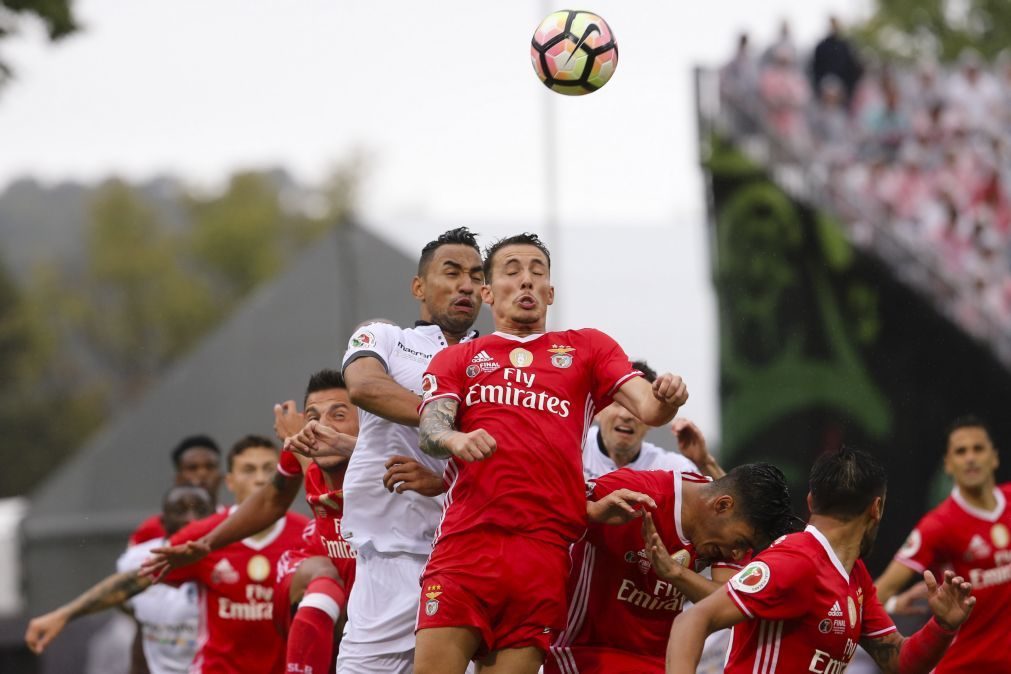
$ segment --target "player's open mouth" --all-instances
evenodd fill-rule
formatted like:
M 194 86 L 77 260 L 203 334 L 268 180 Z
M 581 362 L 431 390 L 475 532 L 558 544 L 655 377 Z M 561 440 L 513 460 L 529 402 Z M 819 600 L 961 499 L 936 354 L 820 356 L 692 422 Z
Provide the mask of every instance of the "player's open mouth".
M 536 301 L 533 297 L 528 295 L 525 295 L 518 298 L 517 303 L 522 309 L 534 309 L 536 306 Z
M 616 426 L 614 429 L 616 432 L 629 435 L 634 435 L 634 429 L 626 426 Z

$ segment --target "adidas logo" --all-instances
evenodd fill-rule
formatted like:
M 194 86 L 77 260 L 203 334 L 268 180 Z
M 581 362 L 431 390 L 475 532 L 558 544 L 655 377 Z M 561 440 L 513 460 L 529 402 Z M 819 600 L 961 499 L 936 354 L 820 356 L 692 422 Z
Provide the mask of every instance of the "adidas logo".
M 472 363 L 482 363 L 492 361 L 492 357 L 487 354 L 486 351 L 483 350 L 472 358 Z
M 838 601 L 836 601 L 831 608 L 828 613 L 828 617 L 842 617 L 843 613 Z

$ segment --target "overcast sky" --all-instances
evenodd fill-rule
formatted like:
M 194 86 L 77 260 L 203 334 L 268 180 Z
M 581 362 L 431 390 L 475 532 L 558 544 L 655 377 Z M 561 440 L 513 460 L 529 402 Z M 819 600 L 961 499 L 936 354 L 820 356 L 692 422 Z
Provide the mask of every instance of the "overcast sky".
M 328 1 L 230 0 L 83 0 L 75 3 L 85 30 L 55 46 L 44 41 L 38 27 L 27 23 L 21 36 L 1 43 L 19 78 L 0 94 L 0 189 L 17 176 L 30 175 L 48 181 L 98 179 L 113 173 L 139 179 L 166 172 L 211 187 L 236 168 L 283 166 L 305 181 L 318 180 L 332 164 L 358 149 L 370 165 L 361 207 L 365 222 L 408 252 L 445 228 L 465 223 L 490 237 L 543 226 L 546 210 L 544 143 L 553 141 L 558 152 L 556 202 L 562 229 L 555 246 L 559 300 L 553 325 L 601 327 L 613 334 L 632 354 L 685 375 L 693 396 L 685 411 L 717 435 L 715 321 L 696 145 L 691 68 L 697 64 L 717 65 L 727 58 L 739 31 L 748 30 L 758 46 L 769 42 L 783 17 L 789 17 L 798 46 L 808 49 L 824 32 L 830 11 L 849 19 L 865 11 L 868 0 L 714 0 L 683 2 L 598 0 L 583 7 L 607 19 L 619 42 L 620 62 L 612 82 L 591 96 L 569 98 L 551 93 L 536 79 L 529 61 L 529 39 L 541 17 L 561 7 L 538 0 Z M 554 106 L 557 134 L 549 140 L 544 132 L 545 100 Z

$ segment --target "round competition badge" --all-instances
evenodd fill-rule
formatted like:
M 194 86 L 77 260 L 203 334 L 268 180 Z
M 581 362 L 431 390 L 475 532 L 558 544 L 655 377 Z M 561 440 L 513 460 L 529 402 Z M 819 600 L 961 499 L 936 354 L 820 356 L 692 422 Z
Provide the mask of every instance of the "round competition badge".
M 1006 548 L 1011 540 L 1011 536 L 1007 527 L 1003 523 L 998 523 L 993 525 L 990 533 L 992 541 L 995 547 L 1002 549 Z
M 762 590 L 768 584 L 770 577 L 770 569 L 764 562 L 756 560 L 750 563 L 741 571 L 731 578 L 730 582 L 732 587 L 738 591 L 750 594 L 756 593 Z
M 271 566 L 268 559 L 262 555 L 254 555 L 249 561 L 247 565 L 247 574 L 252 581 L 257 582 L 261 582 L 267 579 L 270 574 Z
M 511 351 L 509 356 L 511 364 L 515 367 L 522 368 L 530 366 L 533 361 L 533 354 L 529 351 L 523 348 L 517 347 Z

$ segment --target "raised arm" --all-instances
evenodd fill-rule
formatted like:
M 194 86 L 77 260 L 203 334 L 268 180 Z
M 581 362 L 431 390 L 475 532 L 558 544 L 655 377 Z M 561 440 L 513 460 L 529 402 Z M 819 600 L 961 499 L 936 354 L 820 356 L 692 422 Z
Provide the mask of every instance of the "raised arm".
M 679 449 L 684 456 L 696 464 L 701 472 L 717 480 L 727 474 L 708 450 L 707 444 L 704 436 L 700 429 L 689 419 L 679 417 L 675 419 L 671 427 L 672 434 L 676 437 Z
M 668 643 L 666 661 L 666 674 L 692 674 L 696 671 L 707 636 L 720 629 L 730 627 L 745 620 L 745 616 L 724 591 L 718 591 L 712 593 L 696 605 L 682 612 L 673 623 Z
M 41 653 L 64 628 L 67 623 L 81 616 L 99 612 L 118 606 L 150 586 L 153 582 L 150 578 L 140 575 L 139 569 L 109 576 L 66 604 L 44 615 L 31 620 L 26 630 L 25 641 L 28 647 L 36 654 Z
M 200 539 L 152 549 L 150 558 L 142 564 L 143 574 L 158 578 L 170 569 L 195 563 L 213 551 L 253 535 L 268 528 L 287 513 L 297 495 L 302 482 L 301 474 L 289 476 L 277 471 L 271 481 L 252 494 L 236 510 L 209 533 Z
M 924 578 L 928 593 L 928 600 L 933 616 L 921 629 L 907 638 L 893 631 L 882 637 L 861 639 L 860 644 L 874 660 L 880 669 L 887 674 L 927 674 L 938 664 L 957 633 L 958 629 L 968 617 L 976 600 L 971 595 L 971 585 L 947 570 L 939 585 L 930 571 L 925 571 Z
M 353 403 L 364 410 L 398 424 L 409 426 L 418 426 L 420 420 L 417 410 L 421 397 L 397 383 L 388 373 L 379 359 L 369 356 L 362 356 L 347 364 L 343 372 L 349 395 Z
M 679 409 L 688 399 L 687 387 L 679 376 L 666 373 L 658 377 L 652 385 L 641 377 L 633 377 L 624 382 L 614 394 L 614 399 L 629 410 L 639 419 L 650 426 L 660 426 L 669 423 L 674 417 Z
M 497 447 L 495 439 L 481 428 L 467 433 L 456 430 L 455 420 L 459 402 L 453 397 L 440 397 L 427 402 L 421 412 L 419 431 L 420 449 L 428 455 L 438 458 L 447 458 L 453 455 L 467 462 L 482 460 L 492 455 Z

